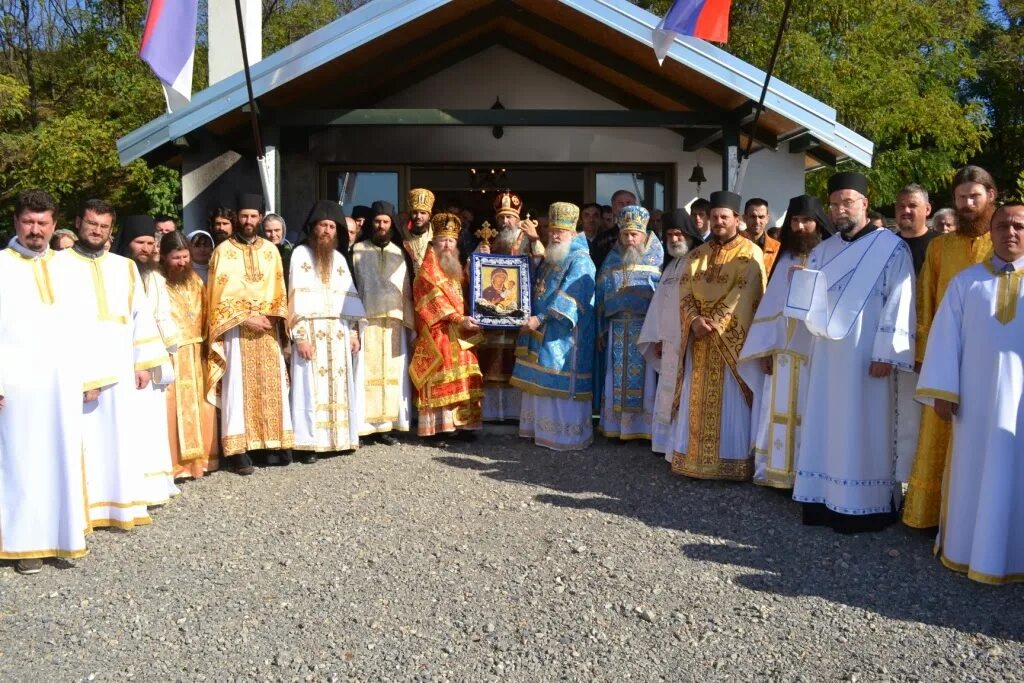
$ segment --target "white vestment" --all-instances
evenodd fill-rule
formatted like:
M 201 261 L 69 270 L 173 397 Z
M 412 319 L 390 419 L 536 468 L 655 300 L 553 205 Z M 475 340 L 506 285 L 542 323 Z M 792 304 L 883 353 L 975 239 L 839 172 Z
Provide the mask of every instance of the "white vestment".
M 367 324 L 364 331 L 361 358 L 363 382 L 363 411 L 361 435 L 393 431 L 408 431 L 410 425 L 411 385 L 408 368 L 410 358 L 409 351 L 414 323 L 412 290 L 402 249 L 391 242 L 382 249 L 366 239 L 353 247 L 353 276 L 366 313 Z
M 949 284 L 932 324 L 917 392 L 918 399 L 932 406 L 937 398 L 959 404 L 953 420 L 952 445 L 943 483 L 943 498 L 936 549 L 945 565 L 978 581 L 993 584 L 1024 581 L 1024 285 L 1024 259 L 1017 260 L 1015 274 L 992 272 L 1004 264 L 989 260 L 959 273 Z
M 291 408 L 296 450 L 318 452 L 349 450 L 358 447 L 363 385 L 359 355 L 351 352 L 352 341 L 359 338 L 360 328 L 365 326 L 365 312 L 344 257 L 334 250 L 328 283 L 324 283 L 316 267 L 310 247 L 301 245 L 294 249 L 290 263 L 289 292 L 289 333 L 295 343 L 306 341 L 314 347 L 312 360 L 303 360 L 294 348 L 291 358 Z
M 75 558 L 86 554 L 85 533 L 89 523 L 83 484 L 82 423 L 82 392 L 91 366 L 88 330 L 80 316 L 83 309 L 82 290 L 74 287 L 51 250 L 38 255 L 11 239 L 11 247 L 0 252 L 0 394 L 5 404 L 0 410 L 0 559 L 12 560 L 49 557 Z M 75 353 L 67 346 L 71 339 L 86 353 Z
M 151 370 L 151 382 L 139 395 L 140 419 L 145 423 L 143 428 L 149 435 L 148 448 L 139 454 L 143 461 L 144 483 L 144 498 L 150 506 L 165 503 L 169 498 L 180 493 L 173 480 L 173 463 L 170 448 L 167 401 L 167 389 L 174 380 L 174 370 L 170 357 L 176 351 L 179 332 L 172 316 L 171 304 L 164 276 L 155 269 L 147 272 L 143 277 L 145 291 L 164 346 L 169 354 L 167 362 Z
M 793 274 L 786 310 L 808 303 L 807 328 L 811 330 L 806 400 L 797 452 L 794 501 L 823 504 L 833 512 L 853 516 L 896 513 L 903 493 L 897 475 L 901 460 L 913 458 L 913 443 L 900 437 L 898 431 L 908 426 L 897 421 L 897 372 L 913 372 L 915 319 L 913 266 L 910 251 L 900 237 L 880 228 L 848 242 L 837 235 L 823 241 L 811 252 L 806 270 Z M 875 361 L 895 366 L 888 378 L 870 378 L 869 365 Z M 812 296 L 807 285 L 816 280 L 822 287 Z M 911 446 L 906 452 L 899 451 L 898 444 Z
M 86 388 L 101 388 L 99 398 L 84 405 L 83 447 L 91 527 L 110 526 L 127 528 L 151 522 L 145 506 L 158 501 L 147 500 L 144 478 L 144 452 L 152 447 L 152 435 L 145 430 L 150 423 L 143 416 L 144 395 L 136 387 L 135 371 L 155 369 L 169 360 L 146 296 L 138 269 L 132 260 L 110 253 L 87 255 L 74 247 L 58 254 L 55 259 L 69 271 L 74 286 L 86 293 L 84 314 L 91 325 L 96 344 L 88 350 L 95 355 L 102 370 L 98 380 L 87 384 Z
M 686 261 L 685 256 L 674 259 L 663 272 L 642 326 L 637 345 L 648 364 L 658 375 L 651 432 L 652 450 L 666 455 L 666 459 L 671 462 L 673 454 L 672 437 L 672 426 L 675 416 L 672 410 L 676 392 L 679 364 L 681 359 L 680 282 Z M 661 343 L 660 357 L 656 352 L 656 346 Z
M 797 453 L 808 377 L 806 352 L 811 340 L 806 326 L 783 315 L 789 287 L 789 270 L 792 265 L 806 265 L 807 258 L 794 256 L 790 251 L 778 255 L 771 280 L 759 305 L 739 359 L 738 370 L 748 386 L 763 386 L 760 394 L 754 397 L 751 434 L 755 456 L 753 481 L 757 484 L 786 489 L 793 488 Z M 764 358 L 770 358 L 773 365 L 772 375 L 766 379 L 760 362 Z

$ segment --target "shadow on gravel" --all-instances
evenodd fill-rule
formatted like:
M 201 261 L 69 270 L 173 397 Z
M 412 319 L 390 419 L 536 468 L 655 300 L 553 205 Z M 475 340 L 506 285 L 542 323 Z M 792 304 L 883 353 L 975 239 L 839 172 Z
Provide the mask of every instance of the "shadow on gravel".
M 1024 642 L 1024 584 L 999 587 L 980 585 L 944 568 L 931 552 L 932 538 L 898 525 L 881 533 L 843 536 L 824 529 L 801 526 L 799 508 L 784 492 L 745 484 L 694 480 L 672 475 L 666 462 L 639 444 L 612 444 L 599 438 L 593 447 L 579 454 L 554 453 L 511 438 L 492 438 L 433 459 L 441 464 L 477 472 L 491 479 L 546 488 L 552 492 L 534 495 L 535 501 L 559 507 L 593 511 L 635 519 L 647 525 L 702 536 L 681 545 L 681 553 L 692 560 L 731 567 L 737 572 L 732 583 L 753 591 L 782 596 L 813 596 L 895 619 Z

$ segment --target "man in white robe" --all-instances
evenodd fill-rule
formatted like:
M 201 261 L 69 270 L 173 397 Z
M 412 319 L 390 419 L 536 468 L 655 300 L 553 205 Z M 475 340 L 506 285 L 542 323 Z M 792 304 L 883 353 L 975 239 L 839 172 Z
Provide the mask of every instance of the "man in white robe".
M 0 254 L 0 559 L 17 561 L 17 570 L 25 575 L 40 572 L 44 557 L 77 558 L 86 554 L 85 532 L 89 522 L 83 486 L 82 423 L 83 388 L 93 364 L 91 353 L 82 356 L 67 352 L 69 334 L 82 344 L 86 331 L 79 317 L 84 308 L 81 289 L 77 291 L 47 247 L 56 224 L 57 205 L 46 192 L 32 191 L 19 195 L 14 212 L 15 237 Z
M 149 523 L 142 453 L 151 447 L 147 421 L 142 418 L 140 397 L 150 382 L 150 371 L 169 361 L 167 352 L 159 333 L 137 267 L 131 260 L 105 250 L 116 214 L 112 206 L 101 200 L 88 200 L 75 223 L 80 237 L 74 248 L 58 253 L 56 260 L 69 271 L 75 287 L 87 294 L 84 313 L 97 343 L 90 349 L 103 369 L 99 379 L 86 385 L 87 389 L 100 389 L 98 397 L 86 403 L 83 445 L 91 527 L 112 526 L 125 529 Z
M 898 418 L 897 372 L 912 372 L 914 363 L 914 280 L 912 256 L 904 241 L 887 230 L 868 225 L 867 179 L 856 172 L 835 174 L 829 181 L 829 211 L 837 234 L 812 250 L 806 269 L 794 270 L 785 315 L 803 320 L 812 335 L 809 351 L 808 388 L 799 445 L 793 499 L 803 503 L 804 524 L 829 526 L 842 534 L 879 530 L 895 521 L 913 452 L 899 452 L 899 430 L 905 427 Z
M 652 451 L 663 454 L 668 462 L 672 461 L 673 452 L 672 439 L 673 406 L 676 392 L 679 364 L 681 359 L 680 282 L 689 248 L 686 236 L 696 229 L 688 213 L 683 208 L 662 215 L 663 239 L 667 260 L 639 336 L 637 345 L 649 365 L 658 375 L 651 434 Z
M 767 287 L 742 350 L 738 369 L 748 386 L 762 386 L 761 396 L 755 396 L 752 429 L 754 448 L 754 484 L 782 489 L 793 489 L 797 449 L 807 388 L 807 358 L 804 352 L 811 342 L 806 326 L 782 315 L 789 289 L 789 271 L 792 266 L 806 266 L 810 252 L 825 238 L 831 235 L 832 228 L 818 199 L 808 195 L 791 198 L 781 230 L 781 243 Z
M 377 440 L 386 445 L 398 444 L 389 431 L 408 432 L 410 425 L 411 384 L 408 371 L 410 338 L 415 324 L 412 297 L 412 284 L 406 260 L 401 247 L 394 240 L 394 208 L 387 202 L 375 202 L 371 210 L 370 237 L 356 244 L 352 250 L 354 280 L 364 307 L 367 322 L 362 341 L 361 367 L 364 384 L 362 425 L 359 436 L 376 435 Z
M 365 325 L 365 311 L 357 293 L 348 265 L 342 253 L 337 250 L 339 229 L 345 230 L 345 218 L 339 204 L 321 200 L 313 208 L 306 222 L 307 240 L 292 251 L 290 262 L 289 295 L 289 333 L 295 347 L 291 359 L 291 408 L 295 439 L 294 449 L 305 464 L 315 463 L 318 453 L 350 450 L 358 447 L 362 396 L 362 379 L 358 374 L 360 343 L 360 328 Z
M 1017 202 L 1000 207 L 992 217 L 991 232 L 994 256 L 954 276 L 933 319 L 916 398 L 933 407 L 940 418 L 953 424 L 953 439 L 943 483 L 943 501 L 935 549 L 946 566 L 984 584 L 1000 584 L 1024 581 L 1024 376 L 1024 204 Z
M 159 272 L 153 221 L 148 215 L 124 216 L 119 222 L 119 231 L 113 252 L 131 259 L 139 269 L 148 303 L 161 337 L 162 343 L 169 355 L 167 362 L 151 370 L 151 380 L 146 388 L 140 391 L 137 398 L 139 419 L 144 421 L 143 432 L 149 434 L 146 448 L 137 455 L 143 462 L 144 486 L 143 498 L 149 506 L 161 505 L 180 493 L 173 480 L 173 468 L 168 430 L 167 409 L 168 388 L 174 380 L 174 372 L 170 357 L 176 351 L 178 332 L 171 313 L 171 306 L 164 276 Z

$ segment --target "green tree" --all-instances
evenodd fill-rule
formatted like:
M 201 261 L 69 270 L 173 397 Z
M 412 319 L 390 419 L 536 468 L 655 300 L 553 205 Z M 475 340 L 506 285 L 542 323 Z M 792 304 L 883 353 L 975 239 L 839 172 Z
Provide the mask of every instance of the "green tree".
M 180 183 L 177 173 L 165 168 L 151 168 L 142 160 L 122 167 L 116 153 L 116 139 L 162 113 L 166 107 L 159 84 L 137 54 L 147 4 L 146 0 L 0 0 L 0 125 L 0 202 L 8 203 L 18 192 L 35 187 L 51 190 L 61 203 L 65 225 L 83 199 L 99 195 L 115 203 L 122 212 L 177 212 L 177 207 Z
M 966 88 L 966 99 L 980 104 L 992 137 L 973 161 L 993 173 L 999 186 L 1009 194 L 1024 193 L 1024 169 L 1024 97 L 1021 92 L 1024 81 L 1024 0 L 1002 0 L 990 15 L 975 44 L 979 75 Z
M 913 180 L 934 189 L 944 189 L 954 170 L 980 151 L 988 133 L 981 105 L 959 97 L 962 86 L 976 77 L 975 59 L 971 52 L 971 40 L 984 28 L 984 21 L 979 0 L 794 0 L 788 28 L 774 75 L 834 107 L 841 122 L 875 142 L 874 166 L 867 170 L 876 204 L 892 202 L 901 186 Z M 783 0 L 737 0 L 732 6 L 730 41 L 724 48 L 739 57 L 762 68 L 767 65 L 784 4 Z M 671 3 L 666 0 L 634 0 L 653 11 L 663 13 Z M 826 172 L 812 175 L 807 185 L 820 191 Z

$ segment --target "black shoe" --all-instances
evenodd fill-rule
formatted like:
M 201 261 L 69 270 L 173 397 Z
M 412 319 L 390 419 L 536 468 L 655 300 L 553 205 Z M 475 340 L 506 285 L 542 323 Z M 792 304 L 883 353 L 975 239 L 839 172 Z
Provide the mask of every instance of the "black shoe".
M 475 431 L 461 430 L 456 432 L 453 438 L 458 441 L 468 443 L 475 442 L 479 439 Z
M 280 457 L 277 452 L 271 451 L 266 453 L 263 457 L 263 461 L 264 465 L 268 467 L 277 466 L 280 464 Z
M 389 446 L 394 446 L 398 445 L 399 441 L 394 437 L 387 433 L 383 433 L 378 436 L 378 442 L 384 445 Z
M 280 462 L 280 466 L 287 466 L 291 464 L 293 460 L 292 450 L 282 450 L 274 452 L 279 456 Z
M 310 452 L 298 456 L 301 463 L 306 464 L 314 464 L 317 462 L 318 458 L 317 454 L 314 452 Z
M 255 470 L 251 459 L 248 454 L 242 454 L 233 456 L 234 463 L 233 464 L 235 473 L 242 476 L 247 476 L 253 474 Z

